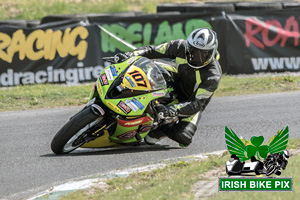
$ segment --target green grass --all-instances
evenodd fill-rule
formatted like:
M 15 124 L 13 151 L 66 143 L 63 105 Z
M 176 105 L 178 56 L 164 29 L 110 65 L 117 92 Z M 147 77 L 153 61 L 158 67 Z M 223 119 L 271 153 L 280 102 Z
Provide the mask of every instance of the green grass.
M 263 93 L 282 92 L 295 91 L 300 90 L 300 76 L 257 76 L 259 77 L 252 76 L 246 77 L 228 76 L 224 76 L 221 81 L 220 85 L 215 94 L 215 96 L 230 96 L 239 95 L 254 94 Z
M 177 2 L 192 2 L 187 0 L 154 0 L 150 1 L 144 0 L 112 0 L 108 1 L 100 0 L 25 0 L 10 0 L 8 1 L 4 0 L 0 0 L 0 20 L 13 19 L 39 20 L 44 17 L 48 15 L 65 14 L 72 14 L 101 13 L 111 13 L 129 11 L 142 11 L 147 14 L 152 13 L 156 13 L 156 7 L 158 4 L 168 2 L 168 3 Z
M 102 13 L 110 13 L 128 11 L 141 11 L 148 14 L 156 13 L 156 9 L 157 5 L 164 3 L 200 3 L 205 1 L 203 0 L 152 0 L 108 0 L 110 1 L 102 0 L 8 0 L 0 0 L 0 20 L 15 19 L 35 20 L 39 20 L 46 16 L 50 15 L 65 14 L 71 14 Z
M 71 14 L 82 13 L 80 14 L 89 13 L 99 13 L 116 12 L 120 12 L 128 10 L 128 6 L 125 1 L 119 0 L 114 0 L 112 4 L 111 1 L 90 1 L 62 0 L 12 0 L 8 1 L 0 0 L 0 19 L 18 19 L 35 20 L 39 20 L 44 17 L 48 15 L 65 14 Z
M 0 88 L 0 111 L 26 110 L 31 109 L 48 108 L 68 106 L 76 106 L 85 104 L 88 101 L 89 93 L 92 87 L 92 84 L 86 85 L 71 86 L 48 84 L 42 85 L 34 85 L 20 86 L 8 88 Z
M 177 200 L 185 199 L 187 200 L 194 199 L 194 194 L 192 191 L 193 184 L 200 180 L 208 180 L 209 177 L 202 176 L 203 174 L 213 169 L 220 168 L 224 168 L 223 173 L 219 176 L 226 176 L 225 169 L 225 163 L 230 157 L 227 151 L 226 153 L 221 156 L 210 156 L 209 159 L 200 161 L 178 161 L 168 165 L 162 169 L 158 169 L 146 172 L 135 173 L 125 177 L 114 178 L 105 180 L 108 186 L 100 188 L 95 187 L 91 189 L 81 190 L 69 193 L 59 198 L 59 200 L 80 200 L 84 199 L 95 200 L 106 199 L 104 200 L 127 199 L 141 200 L 148 199 L 172 199 Z M 281 177 L 293 177 L 293 192 L 289 192 L 285 193 L 281 192 L 229 192 L 217 193 L 211 199 L 215 200 L 224 199 L 263 199 L 267 200 L 282 199 L 297 199 L 300 192 L 300 168 L 299 170 L 300 159 L 300 155 L 294 155 L 289 159 L 289 163 L 286 169 L 282 171 Z M 300 139 L 290 139 L 287 149 L 300 149 Z M 272 178 L 275 175 L 271 175 Z
M 66 200 L 70 199 L 75 200 L 83 199 L 96 200 L 103 199 L 107 200 L 126 199 L 134 199 L 138 200 L 151 199 L 169 199 L 182 200 L 180 199 L 190 200 L 194 199 L 193 193 L 190 190 L 193 184 L 201 179 L 201 175 L 213 168 L 224 165 L 225 161 L 228 158 L 223 157 L 220 159 L 215 156 L 210 159 L 205 161 L 193 161 L 189 162 L 181 161 L 172 164 L 162 169 L 158 169 L 148 172 L 144 172 L 132 174 L 128 177 L 124 178 L 114 178 L 106 181 L 109 187 L 105 189 L 94 188 L 93 194 L 88 190 L 83 190 L 68 194 L 61 198 L 60 200 Z
M 205 172 L 218 168 L 224 168 L 224 170 L 220 176 L 226 176 L 225 169 L 225 163 L 230 157 L 228 151 L 221 156 L 211 156 L 207 159 L 198 161 L 194 160 L 183 160 L 167 164 L 167 167 L 146 172 L 134 173 L 126 177 L 110 178 L 112 179 L 102 180 L 107 183 L 107 187 L 96 187 L 84 190 L 80 190 L 66 194 L 56 199 L 61 200 L 81 200 L 85 199 L 94 200 L 105 200 L 128 199 L 133 200 L 156 199 L 175 199 L 182 200 L 180 199 L 190 200 L 194 199 L 194 194 L 192 191 L 193 184 L 200 180 L 207 180 L 210 178 L 203 176 Z M 269 200 L 286 199 L 298 199 L 300 191 L 300 171 L 299 167 L 300 161 L 300 155 L 292 155 L 286 170 L 282 170 L 281 177 L 293 177 L 293 192 L 237 192 L 227 192 L 217 193 L 210 199 L 214 200 L 225 199 L 259 199 Z M 300 149 L 300 139 L 290 139 L 287 149 Z M 40 197 L 40 199 L 51 199 L 51 195 Z
M 288 144 L 287 149 L 300 149 L 300 139 L 293 139 L 289 140 Z
M 62 107 L 65 106 L 81 106 L 87 102 L 93 83 L 83 85 L 69 86 L 54 84 L 30 85 L 5 88 L 0 88 L 0 112 L 6 111 L 21 110 Z M 220 96 L 224 96 L 245 95 L 262 93 L 285 92 L 300 90 L 300 76 L 283 76 L 273 77 L 269 76 L 265 77 L 253 77 L 241 78 L 234 76 L 223 76 L 220 84 L 215 94 L 215 97 Z

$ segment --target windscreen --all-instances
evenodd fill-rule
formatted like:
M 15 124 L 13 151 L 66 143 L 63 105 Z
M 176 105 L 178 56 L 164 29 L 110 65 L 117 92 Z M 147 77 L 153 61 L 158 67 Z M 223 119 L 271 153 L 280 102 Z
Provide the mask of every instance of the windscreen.
M 162 74 L 155 64 L 150 60 L 146 58 L 141 58 L 131 65 L 125 74 L 123 79 L 123 83 L 127 88 L 135 90 L 159 90 L 165 88 L 166 88 L 166 82 L 164 79 Z

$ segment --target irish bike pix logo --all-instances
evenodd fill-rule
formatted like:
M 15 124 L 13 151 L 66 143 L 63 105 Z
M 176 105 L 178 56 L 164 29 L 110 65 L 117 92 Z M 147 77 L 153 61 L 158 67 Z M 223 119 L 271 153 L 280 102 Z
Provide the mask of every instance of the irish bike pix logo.
M 279 131 L 266 143 L 264 143 L 264 136 L 253 136 L 250 140 L 240 139 L 231 128 L 225 127 L 225 138 L 227 147 L 230 154 L 230 160 L 226 162 L 226 172 L 229 177 L 219 177 L 219 191 L 292 191 L 292 178 L 283 178 L 279 177 L 281 174 L 281 170 L 285 170 L 288 164 L 288 159 L 290 156 L 290 152 L 286 149 L 288 142 L 289 132 L 288 125 L 286 128 Z

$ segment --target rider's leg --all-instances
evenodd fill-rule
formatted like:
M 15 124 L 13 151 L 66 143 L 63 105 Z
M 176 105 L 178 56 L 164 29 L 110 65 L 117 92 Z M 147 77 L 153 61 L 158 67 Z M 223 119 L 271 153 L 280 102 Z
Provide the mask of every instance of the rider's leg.
M 172 131 L 168 132 L 168 137 L 173 140 L 179 143 L 181 147 L 182 146 L 186 146 L 190 145 L 192 141 L 192 137 L 193 137 L 197 129 L 197 125 L 198 125 L 201 118 L 201 113 L 203 112 L 210 101 L 212 96 L 205 100 L 204 100 L 200 111 L 196 113 L 196 114 L 186 118 L 181 119 L 179 123 L 175 124 L 172 129 Z
M 153 145 L 160 141 L 162 139 L 166 137 L 168 137 L 173 140 L 179 143 L 180 145 L 187 146 L 192 142 L 192 138 L 194 135 L 197 129 L 197 124 L 199 123 L 201 116 L 201 112 L 199 112 L 194 115 L 190 117 L 181 119 L 178 124 L 172 124 L 164 125 L 150 132 L 144 139 L 147 144 Z
M 168 137 L 173 140 L 177 142 L 182 146 L 187 146 L 192 143 L 192 138 L 194 135 L 197 129 L 197 125 L 199 122 L 201 118 L 201 114 L 204 110 L 207 105 L 210 101 L 211 97 L 203 104 L 203 108 L 197 113 L 191 116 L 186 118 L 182 118 L 177 124 L 172 124 L 164 125 L 150 132 L 144 139 L 147 144 L 151 144 L 151 145 L 155 144 L 165 137 L 167 136 Z M 171 105 L 177 102 L 173 102 L 169 105 Z
M 197 129 L 197 124 L 199 123 L 201 116 L 201 112 L 199 112 L 194 115 L 190 117 L 181 119 L 179 123 L 178 123 L 173 126 L 171 131 L 167 132 L 167 136 L 171 139 L 177 142 L 182 146 L 186 146 L 190 145 L 192 141 L 192 137 L 193 137 Z

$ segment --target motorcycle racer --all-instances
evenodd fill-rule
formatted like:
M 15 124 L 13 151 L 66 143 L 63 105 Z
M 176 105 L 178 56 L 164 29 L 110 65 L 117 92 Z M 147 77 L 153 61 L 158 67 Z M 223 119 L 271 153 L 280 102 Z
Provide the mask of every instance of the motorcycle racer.
M 180 39 L 161 44 L 157 46 L 147 46 L 141 47 L 131 52 L 124 53 L 128 56 L 143 56 L 151 59 L 166 58 L 175 59 L 177 73 L 174 74 L 174 91 L 178 99 L 178 103 L 170 105 L 159 105 L 157 108 L 158 113 L 164 118 L 175 117 L 179 117 L 179 123 L 163 125 L 152 131 L 145 137 L 145 142 L 148 144 L 154 144 L 161 140 L 162 138 L 167 137 L 177 142 L 182 146 L 187 146 L 191 144 L 194 135 L 197 129 L 197 125 L 200 121 L 201 115 L 209 102 L 218 86 L 221 79 L 222 70 L 218 61 L 219 59 L 217 34 L 213 30 L 206 28 L 199 28 L 190 33 L 187 40 Z
M 276 153 L 268 155 L 268 156 L 263 163 L 264 167 L 264 172 L 265 172 L 267 176 L 269 176 L 274 173 L 274 174 L 279 175 L 281 175 L 281 169 L 285 170 L 288 163 L 288 159 L 290 156 L 290 152 L 287 150 L 285 150 L 281 153 L 283 154 L 277 153 Z

